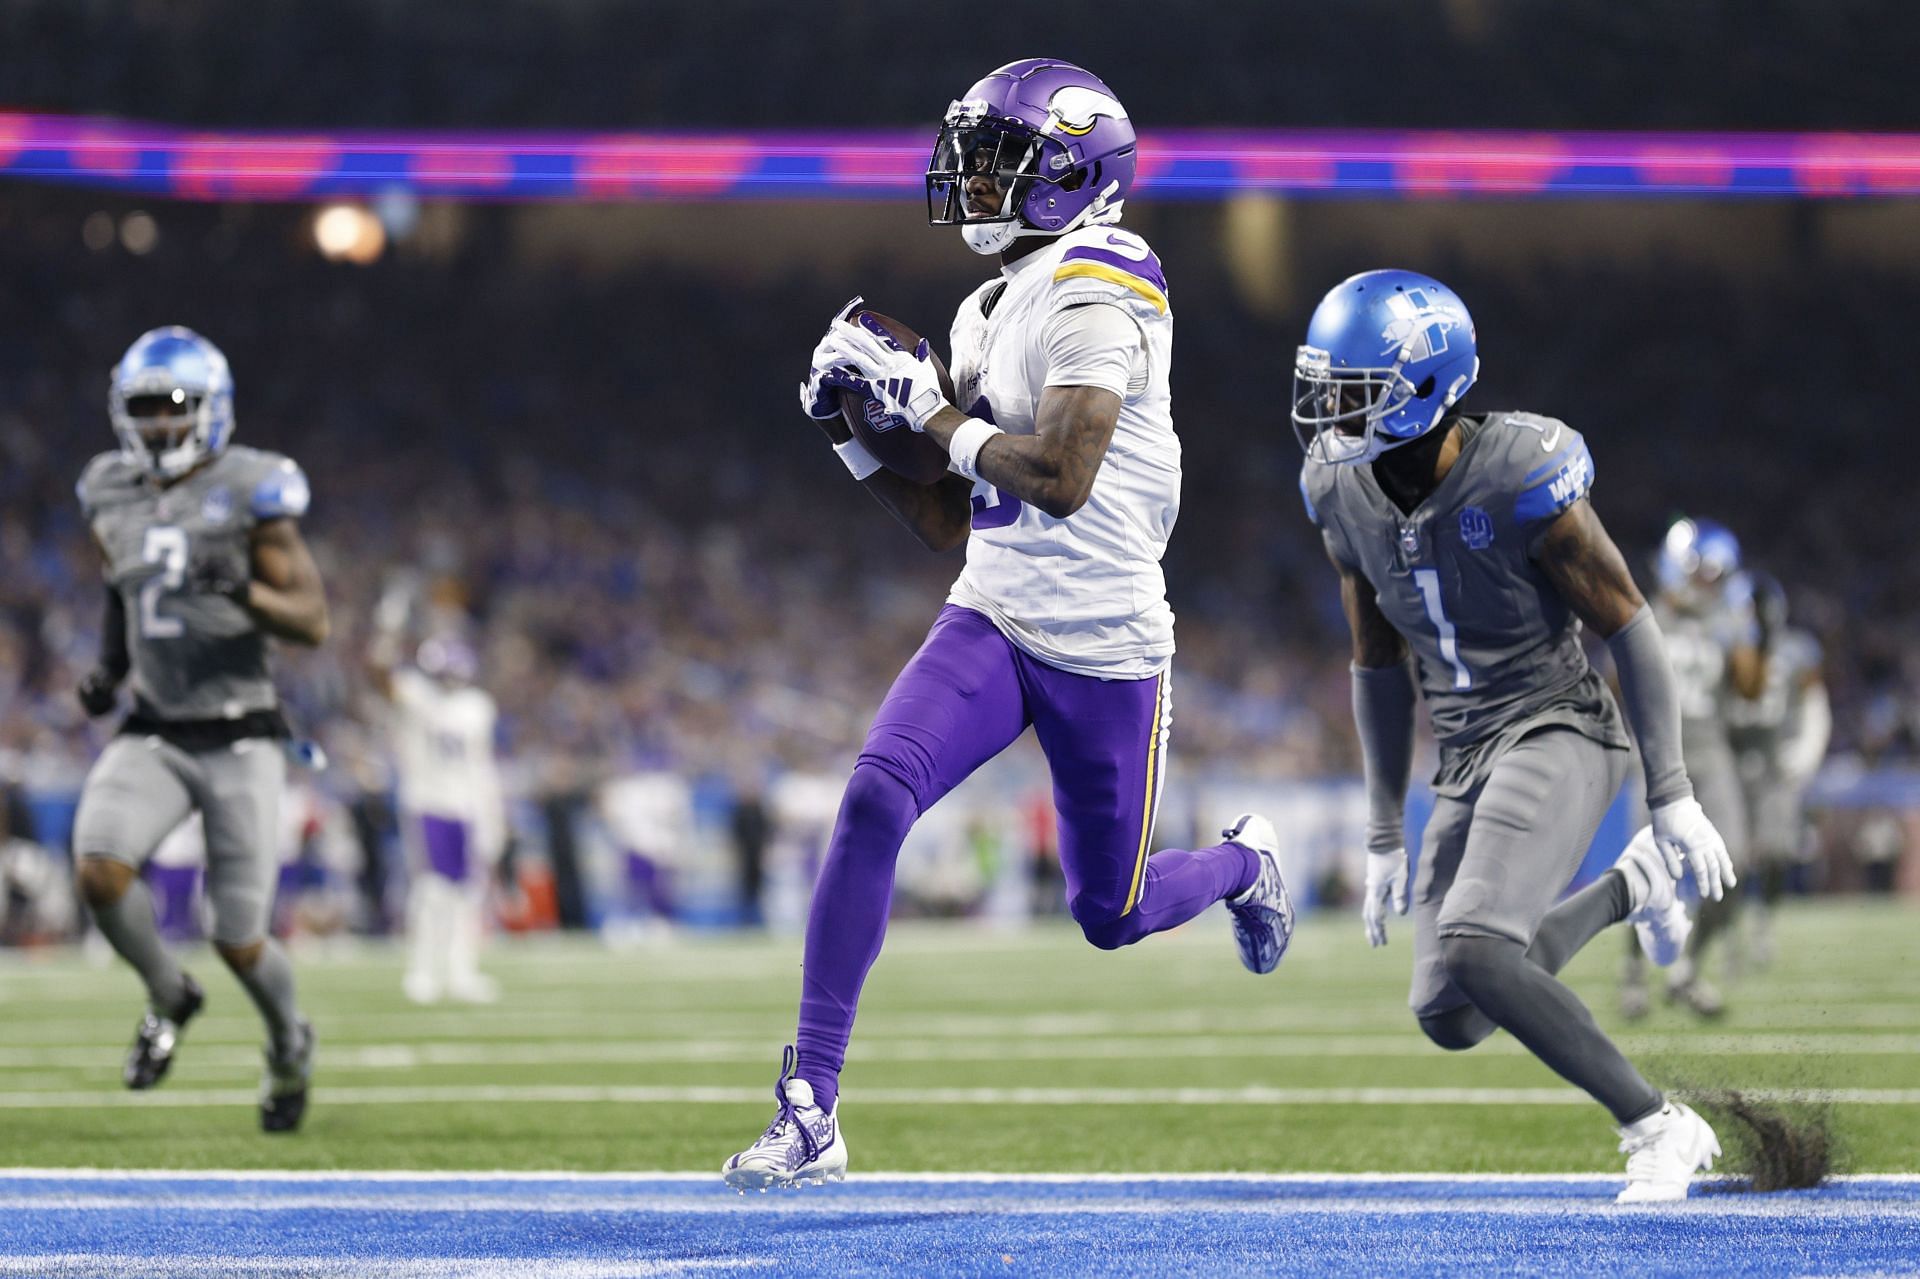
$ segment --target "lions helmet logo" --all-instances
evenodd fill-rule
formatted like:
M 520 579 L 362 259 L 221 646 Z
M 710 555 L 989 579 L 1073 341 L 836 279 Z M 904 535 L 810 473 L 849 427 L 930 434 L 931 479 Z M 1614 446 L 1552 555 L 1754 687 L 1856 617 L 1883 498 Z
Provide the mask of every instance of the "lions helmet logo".
M 1424 290 L 1414 288 L 1390 297 L 1385 301 L 1394 317 L 1382 331 L 1381 338 L 1387 344 L 1380 352 L 1408 363 L 1422 361 L 1449 350 L 1448 334 L 1461 323 L 1459 314 L 1446 306 L 1429 300 Z
M 1092 131 L 1101 115 L 1118 120 L 1129 119 L 1126 110 L 1115 98 L 1088 87 L 1072 85 L 1061 88 L 1048 101 L 1050 123 L 1061 132 L 1077 137 L 1084 136 Z

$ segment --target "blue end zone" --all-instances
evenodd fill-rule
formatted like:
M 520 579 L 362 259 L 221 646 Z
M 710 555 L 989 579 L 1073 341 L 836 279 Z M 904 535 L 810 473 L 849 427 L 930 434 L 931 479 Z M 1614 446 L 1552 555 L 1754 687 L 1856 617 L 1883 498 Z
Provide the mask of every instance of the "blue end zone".
M 1137 1275 L 1254 1272 L 1289 1275 L 1456 1273 L 1754 1275 L 1909 1273 L 1920 1259 L 1920 1179 L 1856 1178 L 1816 1191 L 1758 1196 L 1699 1186 L 1689 1203 L 1658 1208 L 1616 1209 L 1617 1178 L 1204 1177 L 1026 1178 L 865 1177 L 841 1186 L 739 1198 L 711 1177 L 210 1174 L 0 1173 L 0 1276 L 537 1275 L 549 1279 L 641 1274 L 846 1273 Z

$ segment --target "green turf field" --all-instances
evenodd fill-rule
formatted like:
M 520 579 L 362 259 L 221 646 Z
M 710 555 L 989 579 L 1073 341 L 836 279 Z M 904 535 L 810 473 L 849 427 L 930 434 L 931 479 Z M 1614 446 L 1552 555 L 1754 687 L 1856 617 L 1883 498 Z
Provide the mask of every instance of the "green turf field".
M 1390 948 L 1371 953 L 1346 913 L 1305 918 L 1280 972 L 1258 979 L 1238 968 L 1222 914 L 1120 953 L 1099 953 L 1058 924 L 1005 935 L 969 926 L 897 926 L 869 984 L 844 1083 L 843 1117 L 855 1170 L 1614 1171 L 1620 1164 L 1607 1118 L 1503 1036 L 1460 1056 L 1429 1047 L 1403 1008 L 1409 952 L 1403 927 Z M 767 1122 L 781 1046 L 791 1036 L 799 973 L 799 941 L 711 936 L 612 952 L 589 940 L 501 943 L 488 959 L 507 994 L 494 1009 L 412 1008 L 399 993 L 399 953 L 379 946 L 297 952 L 307 1005 L 323 1036 L 314 1107 L 302 1134 L 266 1138 L 254 1126 L 259 1030 L 245 997 L 207 951 L 189 957 L 210 996 L 168 1081 L 153 1095 L 121 1091 L 117 1073 L 140 1003 L 131 972 L 77 954 L 0 954 L 0 1166 L 637 1170 L 714 1168 Z M 1787 911 L 1775 966 L 1729 989 L 1730 1015 L 1710 1029 L 1667 1007 L 1628 1031 L 1612 1008 L 1622 933 L 1603 936 L 1568 973 L 1656 1084 L 1838 1092 L 1834 1108 L 1847 1171 L 1914 1172 L 1920 1160 L 1920 908 L 1838 901 Z

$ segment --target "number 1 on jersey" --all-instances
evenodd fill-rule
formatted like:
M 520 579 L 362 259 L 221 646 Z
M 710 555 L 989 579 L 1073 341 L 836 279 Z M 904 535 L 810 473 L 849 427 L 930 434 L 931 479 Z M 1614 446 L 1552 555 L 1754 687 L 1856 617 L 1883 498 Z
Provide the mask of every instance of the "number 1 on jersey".
M 1430 567 L 1413 569 L 1413 576 L 1422 596 L 1428 616 L 1436 628 L 1441 655 L 1453 669 L 1455 690 L 1464 690 L 1472 687 L 1471 673 L 1460 656 L 1455 626 L 1447 617 L 1441 596 L 1438 572 Z

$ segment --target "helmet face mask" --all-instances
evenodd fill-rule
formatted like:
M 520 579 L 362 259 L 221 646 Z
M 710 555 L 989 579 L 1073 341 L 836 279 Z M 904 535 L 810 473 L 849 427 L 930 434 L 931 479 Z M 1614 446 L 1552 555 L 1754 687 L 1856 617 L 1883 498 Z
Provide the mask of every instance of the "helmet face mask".
M 1294 378 L 1292 421 L 1297 439 L 1310 459 L 1329 464 L 1353 464 L 1371 460 L 1402 439 L 1381 439 L 1377 426 L 1406 406 L 1416 396 L 1416 389 L 1398 369 L 1390 367 L 1333 370 L 1328 352 L 1303 345 L 1297 353 Z
M 210 342 L 187 329 L 176 326 L 149 331 L 135 342 L 113 371 L 109 391 L 109 414 L 123 452 L 151 476 L 167 481 L 179 479 L 225 448 L 233 426 L 232 380 L 224 355 Z
M 1003 121 L 978 125 L 943 125 L 926 176 L 929 222 L 933 225 L 955 225 L 1017 221 L 1029 189 L 1038 176 L 1041 141 L 1023 128 Z M 966 184 L 981 177 L 989 177 L 1001 198 L 998 210 L 991 212 L 970 208 Z

